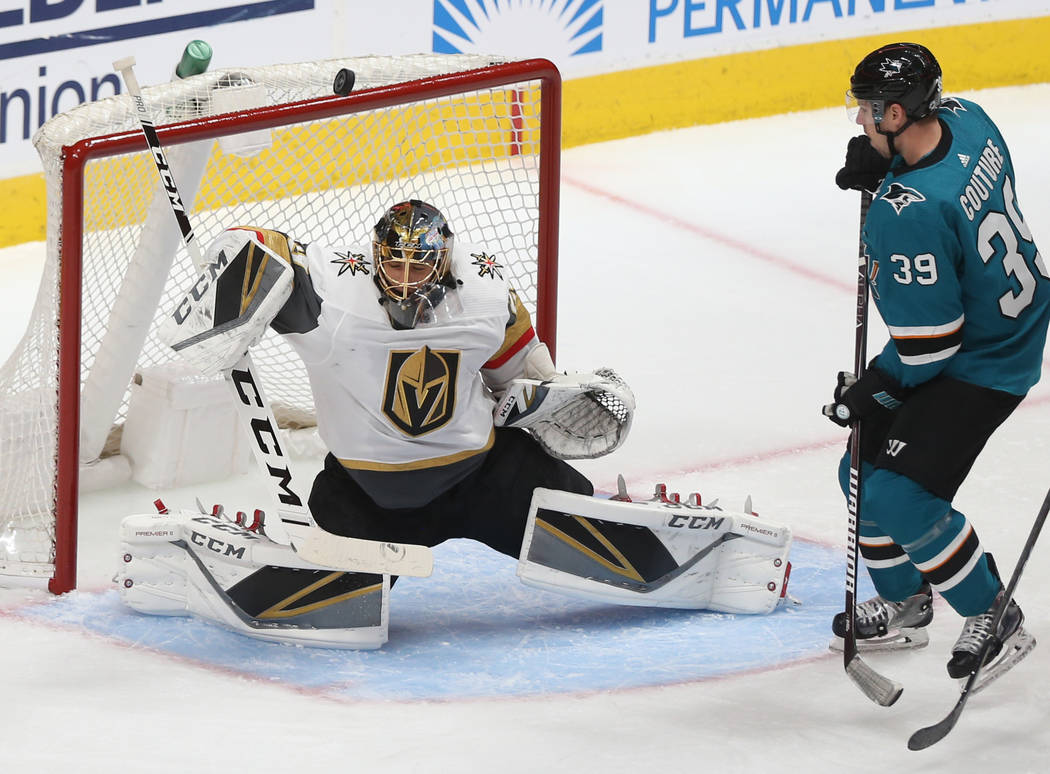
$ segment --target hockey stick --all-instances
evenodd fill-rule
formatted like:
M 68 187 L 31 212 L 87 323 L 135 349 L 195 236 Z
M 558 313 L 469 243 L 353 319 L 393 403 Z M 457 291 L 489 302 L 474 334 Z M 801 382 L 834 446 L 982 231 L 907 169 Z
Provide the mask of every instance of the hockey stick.
M 391 543 L 336 536 L 318 528 L 305 500 L 296 493 L 292 479 L 292 473 L 277 438 L 277 425 L 249 354 L 245 354 L 234 368 L 224 374 L 226 382 L 235 398 L 239 416 L 251 439 L 252 453 L 279 505 L 278 514 L 293 549 L 306 560 L 324 566 L 352 571 L 425 577 L 432 572 L 432 552 L 425 546 Z M 114 62 L 113 68 L 122 75 L 132 100 L 148 146 L 159 173 L 184 243 L 197 269 L 204 270 L 205 262 L 152 120 L 146 108 L 134 70 L 135 58 L 127 57 Z
M 995 641 L 995 637 L 990 637 L 984 644 L 978 658 L 978 666 L 969 676 L 952 711 L 937 724 L 919 729 L 909 738 L 908 749 L 915 751 L 924 749 L 943 739 L 954 727 L 962 713 L 968 699 L 975 691 L 975 686 Z M 1006 589 L 1000 601 L 993 619 L 992 631 L 997 631 L 1001 621 L 1012 599 L 1017 585 L 1050 510 L 1050 491 L 1048 491 L 1022 551 Z
M 845 585 L 845 612 L 846 628 L 843 647 L 844 667 L 847 674 L 867 697 L 882 706 L 890 706 L 899 698 L 903 690 L 902 686 L 876 672 L 859 657 L 856 638 L 856 582 L 859 557 L 858 534 L 861 505 L 862 464 L 861 453 L 861 423 L 859 419 L 853 425 L 849 449 L 849 477 L 847 557 L 847 569 Z M 860 210 L 854 373 L 859 380 L 865 371 L 866 360 L 868 289 L 867 265 L 863 231 L 873 195 L 862 189 Z

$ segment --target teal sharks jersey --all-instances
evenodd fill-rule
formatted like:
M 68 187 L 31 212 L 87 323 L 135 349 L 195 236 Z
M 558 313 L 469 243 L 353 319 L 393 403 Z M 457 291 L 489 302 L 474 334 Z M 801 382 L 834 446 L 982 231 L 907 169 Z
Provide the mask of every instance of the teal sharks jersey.
M 940 375 L 1022 396 L 1039 378 L 1050 311 L 1050 277 L 1017 201 L 1014 170 L 1008 149 L 998 129 L 978 105 L 964 99 L 946 98 L 937 113 L 944 134 L 936 149 L 911 167 L 898 155 L 872 202 L 863 232 L 872 297 L 892 337 L 877 359 L 877 365 L 906 386 L 918 385 Z

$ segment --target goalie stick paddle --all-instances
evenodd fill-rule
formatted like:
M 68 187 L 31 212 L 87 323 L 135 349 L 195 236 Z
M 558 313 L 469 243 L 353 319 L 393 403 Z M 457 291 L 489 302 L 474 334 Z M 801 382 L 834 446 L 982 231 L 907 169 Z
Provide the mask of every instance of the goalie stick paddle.
M 255 459 L 260 471 L 269 483 L 278 501 L 278 515 L 298 555 L 313 563 L 335 568 L 347 568 L 360 572 L 425 577 L 432 573 L 432 554 L 429 548 L 420 545 L 400 544 L 336 536 L 317 527 L 306 501 L 297 491 L 288 458 L 283 453 L 274 416 L 250 357 L 246 355 L 225 375 L 227 384 L 236 399 L 235 403 L 243 426 L 250 429 L 250 441 Z
M 896 702 L 904 690 L 901 685 L 879 674 L 859 657 L 856 639 L 856 582 L 859 557 L 858 534 L 861 497 L 861 423 L 858 419 L 853 425 L 849 449 L 849 486 L 848 509 L 847 562 L 845 586 L 845 611 L 846 629 L 843 646 L 844 668 L 847 674 L 866 696 L 881 706 L 889 706 Z M 860 203 L 854 374 L 859 379 L 863 375 L 866 361 L 868 289 L 867 264 L 863 233 L 867 215 L 872 199 L 872 194 L 863 189 Z
M 248 354 L 224 377 L 233 394 L 244 429 L 250 434 L 253 457 L 266 476 L 271 492 L 279 503 L 278 514 L 295 552 L 308 561 L 328 567 L 350 571 L 425 577 L 432 572 L 432 553 L 428 547 L 417 545 L 390 543 L 337 536 L 319 529 L 306 503 L 294 490 L 291 469 L 281 451 L 277 436 L 277 424 Z M 141 89 L 134 72 L 135 57 L 127 57 L 113 62 L 113 67 L 123 78 L 133 102 L 144 135 L 181 232 L 184 244 L 198 270 L 204 269 L 205 261 L 154 125 L 143 100 Z
M 952 711 L 943 719 L 934 725 L 922 728 L 913 733 L 908 742 L 908 749 L 915 751 L 926 749 L 947 736 L 957 723 L 969 698 L 975 691 L 978 679 L 988 657 L 995 638 L 986 641 L 979 656 L 977 668 L 969 676 Z M 1050 510 L 1050 491 L 1048 491 L 1021 553 L 1006 589 L 1000 601 L 993 619 L 992 630 L 997 631 L 1002 618 L 1013 597 L 1017 585 Z

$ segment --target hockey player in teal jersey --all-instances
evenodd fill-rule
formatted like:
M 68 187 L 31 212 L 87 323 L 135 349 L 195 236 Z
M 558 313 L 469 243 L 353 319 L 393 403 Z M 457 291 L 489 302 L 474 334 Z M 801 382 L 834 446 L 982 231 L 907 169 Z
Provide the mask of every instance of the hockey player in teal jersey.
M 899 43 L 881 47 L 864 58 L 853 73 L 849 95 L 854 118 L 866 133 L 849 141 L 845 165 L 835 179 L 840 186 L 874 193 L 863 232 L 871 295 L 892 337 L 859 380 L 840 372 L 833 400 L 823 413 L 844 427 L 862 418 L 863 486 L 859 530 L 860 551 L 879 596 L 858 605 L 856 632 L 860 649 L 915 647 L 929 642 L 925 629 L 932 619 L 932 590 L 936 590 L 966 621 L 947 665 L 950 676 L 964 680 L 977 667 L 978 653 L 989 638 L 996 637 L 985 673 L 992 680 L 1027 654 L 1036 642 L 1024 629 L 1021 608 L 1013 601 L 993 633 L 994 605 L 1004 589 L 990 554 L 986 554 L 969 520 L 951 502 L 991 433 L 1008 417 L 1039 378 L 1050 312 L 1050 277 L 1018 204 L 1015 173 L 1007 145 L 994 123 L 975 102 L 942 96 L 940 67 L 931 51 L 917 44 Z M 839 470 L 844 491 L 848 491 L 848 454 Z M 844 613 L 832 622 L 836 635 L 844 636 Z

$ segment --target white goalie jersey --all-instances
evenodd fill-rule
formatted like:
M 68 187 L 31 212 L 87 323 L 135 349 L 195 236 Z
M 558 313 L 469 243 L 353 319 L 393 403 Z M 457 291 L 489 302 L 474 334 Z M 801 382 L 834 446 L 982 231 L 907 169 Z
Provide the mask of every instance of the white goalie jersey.
M 392 327 L 372 277 L 371 246 L 347 249 L 291 243 L 295 282 L 292 294 L 271 325 L 287 339 L 306 364 L 315 400 L 319 431 L 325 445 L 376 502 L 385 507 L 414 507 L 424 504 L 476 468 L 494 441 L 492 393 L 520 374 L 527 353 L 538 345 L 528 312 L 502 278 L 496 258 L 475 246 L 456 244 L 451 272 L 458 285 L 434 311 L 432 320 L 405 331 Z
M 320 436 L 331 453 L 380 507 L 420 508 L 479 467 L 500 426 L 526 428 L 550 455 L 562 459 L 588 458 L 610 453 L 624 441 L 631 423 L 635 399 L 626 384 L 608 368 L 585 374 L 557 374 L 546 347 L 536 337 L 529 313 L 503 278 L 499 256 L 473 245 L 454 244 L 444 290 L 424 299 L 412 326 L 402 325 L 377 285 L 370 246 L 342 248 L 302 244 L 277 231 L 247 227 L 230 228 L 208 247 L 207 267 L 162 328 L 162 338 L 203 373 L 221 373 L 233 367 L 260 338 L 267 324 L 287 339 L 305 364 L 314 398 Z

